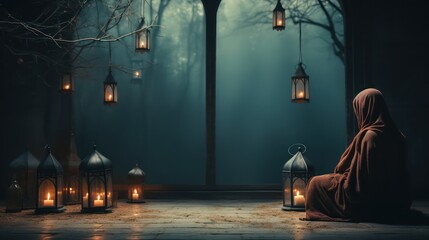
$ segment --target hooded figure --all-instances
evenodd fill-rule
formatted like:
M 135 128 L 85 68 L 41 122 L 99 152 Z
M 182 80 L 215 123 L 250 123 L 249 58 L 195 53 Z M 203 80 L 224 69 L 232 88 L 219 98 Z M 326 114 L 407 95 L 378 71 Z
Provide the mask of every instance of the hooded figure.
M 306 219 L 311 220 L 344 221 L 380 220 L 409 209 L 411 202 L 408 186 L 408 178 L 406 164 L 407 155 L 405 138 L 392 121 L 382 94 L 377 89 L 366 89 L 359 93 L 353 101 L 353 107 L 357 120 L 359 131 L 341 157 L 333 173 L 314 177 L 308 184 L 306 202 Z

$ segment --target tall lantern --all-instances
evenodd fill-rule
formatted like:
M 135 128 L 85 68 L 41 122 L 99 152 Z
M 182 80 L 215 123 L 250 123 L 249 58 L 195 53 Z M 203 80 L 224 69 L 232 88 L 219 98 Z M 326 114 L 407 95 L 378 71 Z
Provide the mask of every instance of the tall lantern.
M 21 187 L 23 196 L 22 209 L 32 209 L 36 208 L 37 194 L 37 190 L 35 182 L 37 181 L 37 169 L 40 163 L 40 161 L 32 154 L 28 150 L 19 156 L 8 165 L 10 169 L 12 174 L 15 175 L 17 182 Z
M 314 176 L 314 168 L 310 162 L 302 154 L 307 150 L 303 144 L 295 144 L 289 147 L 288 152 L 292 155 L 290 151 L 291 147 L 298 145 L 302 145 L 304 149 L 303 153 L 300 146 L 298 150 L 295 155 L 285 163 L 282 171 L 283 175 L 283 210 L 289 210 L 304 211 L 305 207 L 306 187 L 311 177 Z
M 82 201 L 82 208 L 81 212 L 86 213 L 107 213 L 112 211 L 112 166 L 111 161 L 96 150 L 95 144 L 93 147 L 93 152 L 82 161 L 80 165 Z
M 65 92 L 70 92 L 74 91 L 74 80 L 72 75 L 73 74 L 69 72 L 64 72 L 60 78 L 60 82 L 59 87 L 60 91 Z
M 273 11 L 273 30 L 281 31 L 285 29 L 285 10 L 282 6 L 280 2 L 280 0 L 278 0 L 277 4 L 274 10 Z
M 128 188 L 128 202 L 131 203 L 144 203 L 144 190 L 143 185 L 145 177 L 145 173 L 136 165 L 134 168 L 129 171 L 128 176 L 129 185 Z
M 63 185 L 63 169 L 61 165 L 55 158 L 51 153 L 49 145 L 46 149 L 47 155 L 43 162 L 41 162 L 37 170 L 37 192 L 38 197 L 37 206 L 35 212 L 38 213 L 56 213 L 64 211 L 62 191 Z
M 145 29 L 144 26 L 145 22 L 143 17 L 137 29 L 136 28 L 135 43 L 135 51 L 138 52 L 144 53 L 145 52 L 149 52 L 150 50 L 150 30 L 146 27 Z
M 305 70 L 305 66 L 302 62 L 302 58 L 301 35 L 301 20 L 299 23 L 299 62 L 294 75 L 291 78 L 291 101 L 294 103 L 310 103 L 309 81 L 309 77 L 306 73 Z

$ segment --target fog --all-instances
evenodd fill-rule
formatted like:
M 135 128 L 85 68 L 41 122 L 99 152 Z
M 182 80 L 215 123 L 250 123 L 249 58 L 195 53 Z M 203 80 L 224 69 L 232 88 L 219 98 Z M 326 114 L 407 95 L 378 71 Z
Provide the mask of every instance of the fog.
M 310 104 L 291 104 L 291 78 L 298 62 L 298 26 L 288 22 L 285 31 L 273 31 L 270 18 L 275 4 L 259 0 L 223 0 L 218 11 L 217 60 L 216 162 L 217 185 L 251 185 L 280 184 L 282 166 L 291 157 L 287 150 L 290 145 L 298 142 L 307 145 L 306 155 L 315 166 L 318 174 L 331 172 L 346 146 L 344 67 L 340 60 L 333 54 L 328 33 L 312 26 L 303 25 L 303 61 L 310 79 Z M 134 36 L 111 43 L 113 75 L 118 84 L 118 104 L 111 106 L 103 105 L 103 82 L 108 73 L 109 55 L 109 43 L 102 42 L 84 50 L 76 64 L 76 91 L 74 95 L 74 113 L 76 137 L 79 153 L 82 159 L 90 153 L 93 144 L 97 144 L 98 150 L 114 163 L 114 183 L 124 183 L 128 172 L 136 163 L 146 172 L 148 184 L 204 184 L 205 174 L 205 21 L 202 3 L 198 0 L 164 1 L 154 0 L 144 7 L 147 22 L 156 24 L 152 27 L 151 52 L 142 54 L 134 52 Z M 107 17 L 111 8 L 94 4 L 87 7 L 81 16 L 78 27 L 80 37 L 90 36 L 98 31 L 99 18 Z M 136 29 L 141 18 L 140 1 L 136 1 L 125 19 L 111 31 L 112 35 L 119 36 Z M 132 79 L 132 71 L 136 66 L 143 71 L 143 78 L 139 80 Z M 252 16 L 262 12 L 265 17 L 263 21 L 256 21 Z

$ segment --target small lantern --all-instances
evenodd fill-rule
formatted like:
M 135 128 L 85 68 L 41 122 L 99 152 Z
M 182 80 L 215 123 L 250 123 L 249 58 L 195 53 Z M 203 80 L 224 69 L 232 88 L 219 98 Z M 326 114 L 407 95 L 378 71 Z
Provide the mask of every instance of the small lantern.
M 107 213 L 112 211 L 112 168 L 111 161 L 97 151 L 95 144 L 92 153 L 84 159 L 80 165 L 81 181 L 81 187 L 82 193 L 81 197 L 82 201 L 82 208 L 81 212 L 86 213 Z
M 302 154 L 306 149 L 302 152 L 300 146 L 294 156 L 286 162 L 283 168 L 283 210 L 289 210 L 304 211 L 305 207 L 306 187 L 311 177 L 314 176 L 314 168 L 311 164 Z M 292 155 L 289 150 L 294 146 L 301 145 L 305 147 L 303 144 L 295 144 L 290 146 L 288 152 Z
M 6 208 L 6 212 L 10 213 L 13 212 L 19 212 L 22 210 L 23 202 L 22 194 L 22 190 L 17 181 L 14 179 L 8 189 L 7 194 Z
M 296 70 L 295 75 L 291 77 L 292 91 L 291 101 L 295 103 L 309 103 L 310 99 L 309 88 L 309 76 L 306 74 L 302 63 L 299 63 Z
M 63 135 L 57 142 L 59 143 L 56 148 L 55 154 L 63 167 L 64 173 L 63 196 L 64 204 L 76 204 L 80 203 L 80 195 L 79 172 L 79 168 L 81 161 L 77 153 L 75 138 L 73 131 L 71 131 L 68 133 Z
M 37 190 L 35 182 L 37 181 L 37 169 L 40 163 L 41 162 L 28 151 L 26 151 L 20 155 L 8 165 L 10 169 L 12 174 L 15 175 L 18 185 L 21 187 L 23 196 L 23 203 L 22 209 L 32 209 L 36 208 L 37 194 Z
M 133 78 L 131 79 L 135 80 L 139 80 L 142 79 L 142 70 L 140 69 L 134 69 L 133 72 Z
M 60 91 L 65 92 L 70 92 L 74 91 L 74 82 L 72 74 L 68 72 L 65 73 L 64 72 L 60 79 L 60 86 L 59 84 Z
M 63 198 L 62 194 L 63 182 L 63 169 L 61 165 L 55 158 L 51 153 L 51 148 L 46 146 L 47 156 L 43 162 L 41 162 L 37 170 L 37 181 L 38 199 L 37 204 L 36 213 L 55 213 L 62 212 L 66 209 L 63 206 Z
M 104 103 L 109 105 L 112 104 L 117 103 L 118 99 L 117 88 L 117 83 L 114 79 L 112 74 L 111 67 L 109 67 L 109 71 L 108 76 L 107 76 L 105 81 L 104 82 Z
M 137 52 L 141 52 L 141 53 L 150 51 L 150 31 L 148 28 L 144 28 L 144 23 L 145 25 L 144 18 L 142 18 L 140 23 L 137 29 L 136 28 L 135 43 L 135 51 Z
M 129 185 L 128 190 L 128 202 L 131 203 L 144 203 L 144 190 L 143 185 L 145 177 L 145 173 L 136 165 L 133 169 L 129 171 L 128 176 Z
M 274 10 L 273 11 L 273 30 L 281 31 L 285 29 L 285 10 L 282 6 L 280 2 L 280 0 L 278 0 L 277 4 Z

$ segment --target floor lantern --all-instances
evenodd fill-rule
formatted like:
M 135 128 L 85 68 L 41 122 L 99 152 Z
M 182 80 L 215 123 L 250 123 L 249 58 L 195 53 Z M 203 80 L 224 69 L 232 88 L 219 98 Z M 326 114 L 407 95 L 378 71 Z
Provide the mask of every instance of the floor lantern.
M 95 144 L 93 147 L 93 152 L 82 161 L 80 165 L 81 183 L 81 190 L 82 208 L 81 212 L 86 213 L 107 213 L 112 212 L 112 166 L 111 161 L 96 150 Z
M 128 176 L 129 185 L 128 188 L 128 202 L 131 203 L 144 203 L 144 190 L 143 185 L 145 178 L 145 173 L 136 165 L 134 168 L 129 171 Z
M 36 208 L 35 213 L 58 213 L 64 211 L 62 191 L 63 187 L 63 169 L 61 165 L 55 158 L 52 154 L 49 145 L 46 148 L 46 157 L 40 164 L 37 169 L 37 191 L 38 199 Z
M 306 187 L 311 177 L 314 176 L 314 168 L 310 162 L 302 155 L 306 150 L 305 145 L 301 144 L 294 144 L 289 147 L 288 151 L 293 157 L 287 161 L 284 165 L 283 170 L 283 210 L 289 210 L 304 211 L 305 207 Z M 293 155 L 290 151 L 291 148 L 299 145 L 305 148 L 302 152 L 302 147 L 298 147 L 297 152 Z
M 37 169 L 40 163 L 40 161 L 32 154 L 28 150 L 20 155 L 9 164 L 9 168 L 12 175 L 14 175 L 18 185 L 21 187 L 23 200 L 22 205 L 22 209 L 32 209 L 36 208 L 37 194 L 37 190 L 35 182 L 37 181 Z

